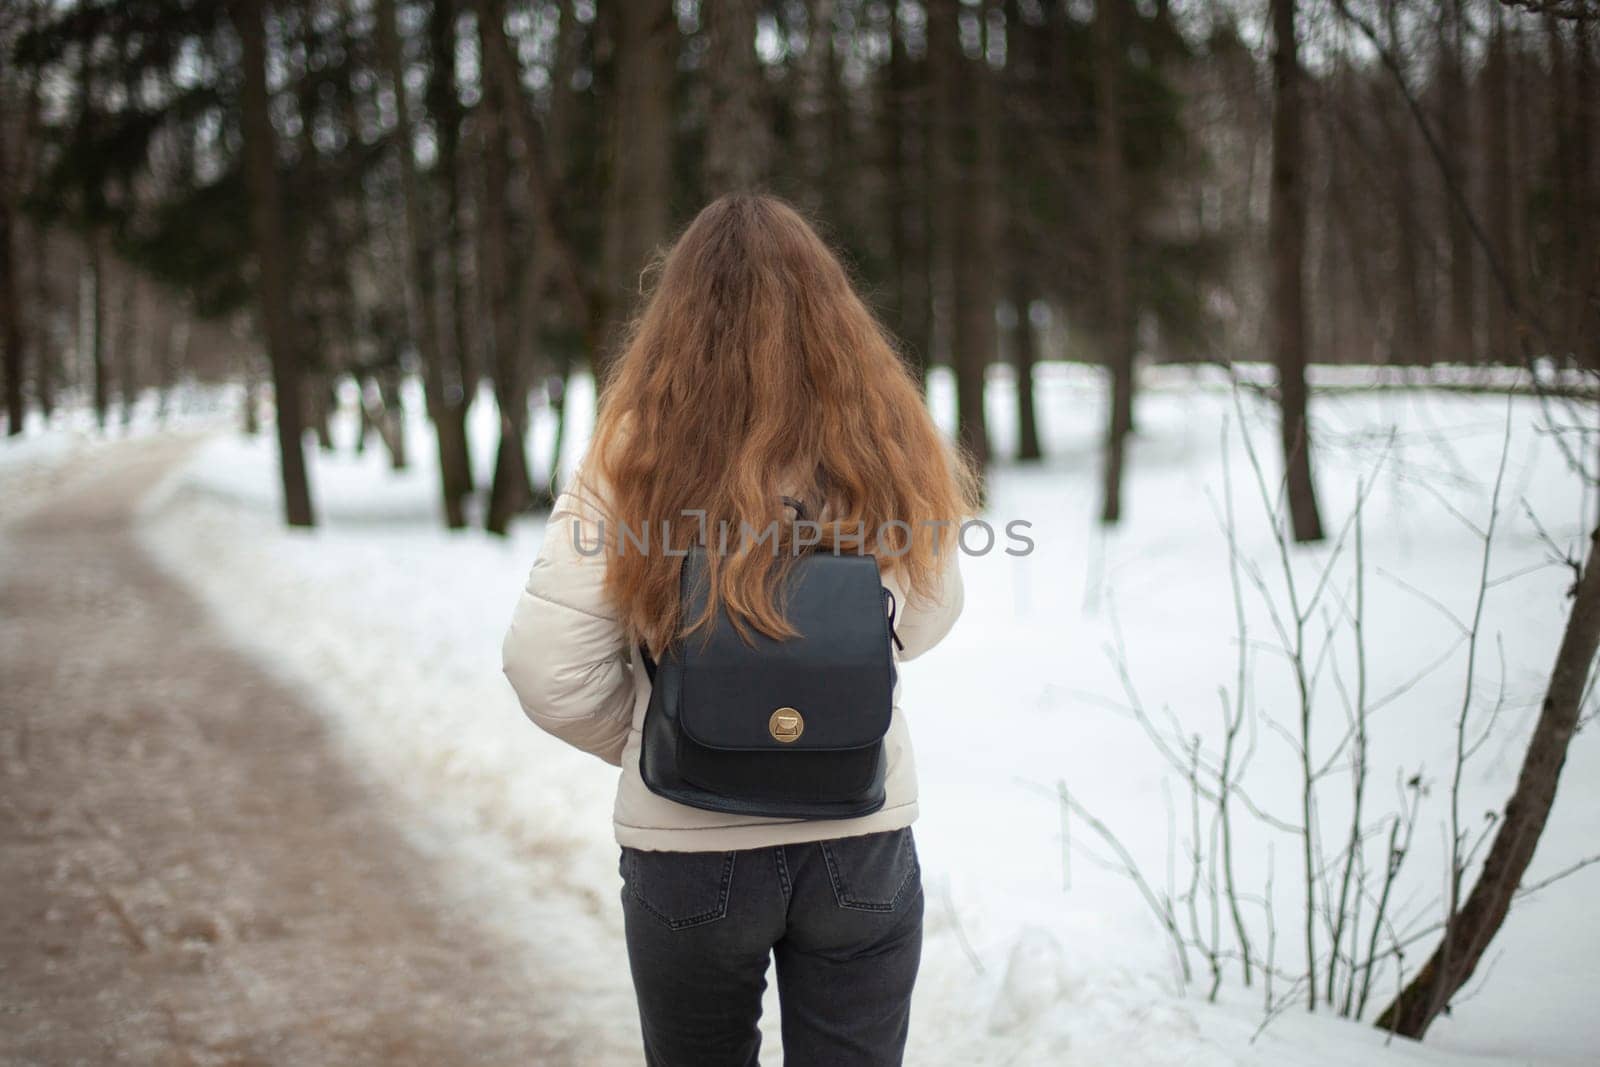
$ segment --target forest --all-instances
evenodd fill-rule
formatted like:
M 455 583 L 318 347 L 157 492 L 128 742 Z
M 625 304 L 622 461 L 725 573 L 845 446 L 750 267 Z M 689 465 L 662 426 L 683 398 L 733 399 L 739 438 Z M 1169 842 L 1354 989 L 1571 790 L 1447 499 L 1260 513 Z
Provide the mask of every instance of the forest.
M 1107 368 L 1102 517 L 1116 521 L 1139 365 L 1174 362 L 1272 364 L 1297 538 L 1318 538 L 1305 368 L 1322 364 L 1600 366 L 1596 45 L 1587 2 L 1045 2 L 1021 0 L 555 3 L 480 2 L 36 3 L 7 4 L 0 254 L 8 431 L 22 433 L 27 409 L 47 420 L 61 395 L 83 396 L 103 423 L 141 390 L 232 376 L 272 393 L 289 523 L 315 521 L 301 432 L 326 444 L 334 382 L 358 382 L 362 418 L 402 464 L 399 380 L 419 377 L 439 459 L 443 519 L 503 531 L 510 517 L 551 501 L 557 473 L 528 463 L 529 407 L 560 412 L 574 370 L 600 375 L 647 283 L 650 258 L 704 201 L 726 189 L 760 187 L 786 196 L 826 227 L 912 364 L 950 367 L 958 387 L 961 442 L 981 462 L 992 453 L 982 396 L 992 368 L 1016 375 L 1017 461 L 1040 455 L 1031 369 L 1041 360 L 1075 360 Z M 503 414 L 491 484 L 475 486 L 462 422 L 483 390 Z
M 637 1063 L 638 1033 L 611 893 L 616 854 L 574 812 L 609 810 L 615 777 L 527 730 L 491 659 L 513 594 L 587 443 L 597 399 L 671 241 L 707 202 L 728 191 L 765 190 L 793 203 L 836 249 L 947 433 L 981 472 L 985 516 L 1026 520 L 1037 554 L 968 561 L 966 621 L 939 662 L 910 665 L 927 808 L 928 942 L 911 1061 L 1467 1065 L 1498 1055 L 1554 1067 L 1592 1057 L 1597 799 L 1595 664 L 1600 638 L 1600 9 L 1598 0 L 5 0 L 0 13 L 0 785 L 0 839 L 21 844 L 0 896 L 19 895 L 16 944 L 73 921 L 83 958 L 144 961 L 120 972 L 41 948 L 0 995 L 57 1022 L 121 1004 L 113 1023 L 0 1034 L 0 1057 L 98 1063 L 92 1034 L 148 1032 L 153 1063 L 179 1035 L 228 1062 L 502 1062 L 549 1040 L 547 1062 Z M 526 962 L 545 1015 L 489 986 L 501 958 Z M 324 880 L 354 900 L 345 932 L 322 938 Z M 238 828 L 236 866 L 219 873 L 200 844 Z M 240 984 L 183 984 L 227 953 Z M 284 989 L 342 1004 L 309 1022 Z M 967 708 L 1018 747 L 975 742 Z M 430 926 L 442 912 L 473 917 L 472 938 Z M 460 1011 L 427 998 L 432 987 L 462 990 Z

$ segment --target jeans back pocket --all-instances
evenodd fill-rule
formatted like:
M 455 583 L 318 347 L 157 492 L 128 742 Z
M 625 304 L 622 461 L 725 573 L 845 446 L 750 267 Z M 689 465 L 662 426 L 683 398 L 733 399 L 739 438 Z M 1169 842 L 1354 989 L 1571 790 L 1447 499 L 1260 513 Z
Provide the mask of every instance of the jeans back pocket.
M 618 868 L 632 900 L 668 927 L 676 929 L 699 925 L 723 918 L 727 913 L 735 856 L 733 851 L 687 852 L 641 850 L 623 846 Z
M 920 866 L 911 827 L 907 826 L 898 829 L 818 841 L 827 866 L 836 902 L 843 909 L 887 912 L 894 911 L 920 887 Z

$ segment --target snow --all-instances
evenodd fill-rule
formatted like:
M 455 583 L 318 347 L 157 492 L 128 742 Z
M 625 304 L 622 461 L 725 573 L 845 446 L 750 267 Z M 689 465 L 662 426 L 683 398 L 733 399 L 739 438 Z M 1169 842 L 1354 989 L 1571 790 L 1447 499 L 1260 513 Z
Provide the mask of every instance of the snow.
M 183 382 L 170 390 L 165 413 L 161 409 L 161 397 L 155 389 L 146 390 L 137 397 L 125 420 L 120 403 L 112 403 L 105 429 L 99 427 L 85 396 L 73 391 L 64 391 L 50 421 L 35 407 L 28 410 L 21 435 L 0 437 L 0 517 L 12 518 L 42 493 L 51 489 L 57 475 L 71 463 L 126 441 L 158 433 L 196 433 L 214 431 L 235 417 L 243 392 L 237 386 Z M 7 419 L 0 414 L 0 435 L 8 433 Z
M 1588 868 L 1521 901 L 1465 994 L 1421 1046 L 1293 1005 L 1262 1027 L 1262 987 L 1227 977 L 1217 1004 L 1207 1003 L 1205 961 L 1191 954 L 1196 981 L 1181 989 L 1171 946 L 1128 878 L 1093 861 L 1108 851 L 1079 818 L 1062 819 L 1060 785 L 1113 830 L 1157 890 L 1187 882 L 1189 794 L 1133 718 L 1109 648 L 1119 636 L 1136 694 L 1159 727 L 1172 720 L 1215 750 L 1223 731 L 1219 690 L 1236 696 L 1239 644 L 1221 514 L 1230 481 L 1239 550 L 1286 611 L 1279 558 L 1240 432 L 1248 429 L 1270 481 L 1276 474 L 1274 421 L 1260 398 L 1231 392 L 1216 373 L 1160 369 L 1139 402 L 1122 529 L 1106 535 L 1095 521 L 1103 386 L 1090 369 L 1046 364 L 1038 375 L 1046 464 L 993 469 L 987 520 L 1031 522 L 1032 555 L 965 557 L 966 614 L 943 647 L 903 669 L 922 792 L 917 837 L 929 903 L 908 1063 L 1348 1064 L 1589 1063 L 1600 1038 L 1591 989 L 1600 920 L 1587 903 L 1600 886 L 1600 868 Z M 499 639 L 544 531 L 539 520 L 520 521 L 507 539 L 440 529 L 431 440 L 412 422 L 412 470 L 390 472 L 380 445 L 312 456 L 319 529 L 291 531 L 279 525 L 273 440 L 218 434 L 148 503 L 144 542 L 203 597 L 230 633 L 308 694 L 469 905 L 527 960 L 531 996 L 592 1063 L 636 1062 L 638 1034 L 622 939 L 610 815 L 616 770 L 564 747 L 526 722 L 499 671 Z M 1450 781 L 1467 658 L 1456 620 L 1472 619 L 1486 518 L 1509 416 L 1510 433 L 1476 668 L 1470 735 L 1494 728 L 1463 774 L 1460 811 L 1469 834 L 1508 796 L 1560 636 L 1570 575 L 1537 530 L 1578 555 L 1596 506 L 1564 463 L 1536 399 L 1417 390 L 1350 390 L 1315 396 L 1316 474 L 1331 544 L 1349 519 L 1362 484 L 1366 662 L 1371 713 L 1369 823 L 1398 809 L 1398 783 L 1419 772 L 1426 786 L 1415 840 L 1395 893 L 1398 929 L 1421 929 L 1440 916 Z M 1244 785 L 1256 803 L 1286 821 L 1299 818 L 1296 691 L 1260 591 L 1244 587 L 1251 706 L 1261 717 Z M 1237 812 L 1235 862 L 1253 942 L 1267 941 L 1261 896 L 1272 863 L 1278 966 L 1297 974 L 1304 965 L 1297 839 Z M 1575 738 L 1556 805 L 1529 878 L 1534 882 L 1596 851 L 1600 819 L 1600 754 L 1588 729 Z M 1334 671 L 1353 693 L 1356 645 L 1339 609 L 1354 596 L 1349 536 L 1308 631 L 1315 650 L 1333 619 L 1335 652 L 1317 672 L 1313 751 L 1329 754 L 1347 727 Z M 1349 776 L 1342 762 L 1320 785 L 1318 824 L 1332 854 L 1348 826 Z M 1000 455 L 1015 441 L 1011 381 L 1002 371 L 991 379 L 989 416 Z M 570 470 L 586 440 L 593 390 L 578 384 L 563 465 Z M 486 397 L 472 416 L 475 467 L 487 477 L 496 420 Z M 1299 595 L 1309 597 L 1332 544 L 1291 553 Z M 533 469 L 546 463 L 553 428 L 542 410 L 534 420 Z M 936 414 L 948 426 L 954 391 L 941 375 L 930 389 Z M 764 1026 L 775 1063 L 777 1003 L 770 989 Z M 1374 992 L 1369 1019 L 1396 985 L 1390 970 Z M 1435 939 L 1425 936 L 1406 957 L 1414 968 Z M 1368 867 L 1383 865 L 1383 839 L 1367 849 Z

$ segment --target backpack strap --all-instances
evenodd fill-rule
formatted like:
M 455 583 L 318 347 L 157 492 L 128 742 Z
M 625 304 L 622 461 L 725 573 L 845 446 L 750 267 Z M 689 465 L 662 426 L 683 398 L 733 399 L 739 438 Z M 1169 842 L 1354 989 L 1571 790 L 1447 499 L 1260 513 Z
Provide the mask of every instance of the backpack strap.
M 897 602 L 893 591 L 885 587 L 881 590 L 886 601 L 888 616 L 888 622 L 891 638 L 897 649 L 903 652 L 904 646 L 896 631 L 895 624 L 897 609 Z

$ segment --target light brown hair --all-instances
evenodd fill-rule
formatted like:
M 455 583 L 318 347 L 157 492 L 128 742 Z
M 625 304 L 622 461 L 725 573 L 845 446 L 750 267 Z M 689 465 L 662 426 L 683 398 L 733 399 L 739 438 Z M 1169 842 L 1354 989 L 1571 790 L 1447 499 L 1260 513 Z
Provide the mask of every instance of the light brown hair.
M 738 535 L 778 523 L 791 547 L 782 494 L 797 495 L 808 503 L 808 519 L 822 521 L 822 549 L 877 554 L 881 571 L 894 570 L 911 596 L 933 594 L 945 555 L 955 550 L 955 526 L 976 508 L 971 466 L 937 431 L 910 370 L 854 288 L 842 263 L 796 210 L 773 196 L 740 192 L 717 198 L 697 215 L 658 265 L 655 284 L 603 386 L 591 457 L 608 485 L 607 519 L 615 526 L 652 531 L 648 553 L 608 535 L 606 592 L 631 630 L 655 649 L 703 624 L 722 602 L 735 624 L 776 638 L 793 635 L 775 598 L 792 553 Z M 687 548 L 703 531 L 687 511 L 703 511 L 709 542 L 715 548 L 721 528 L 730 530 L 726 557 L 709 551 L 710 598 L 705 615 L 685 620 L 679 602 L 680 558 L 664 553 L 656 539 L 669 522 L 673 549 Z

